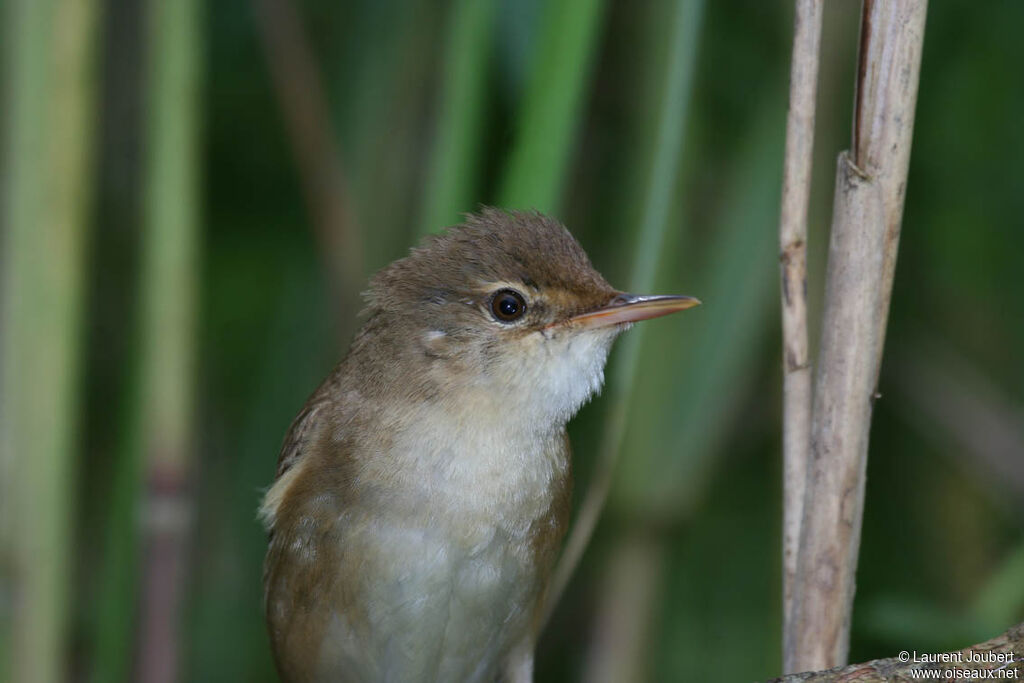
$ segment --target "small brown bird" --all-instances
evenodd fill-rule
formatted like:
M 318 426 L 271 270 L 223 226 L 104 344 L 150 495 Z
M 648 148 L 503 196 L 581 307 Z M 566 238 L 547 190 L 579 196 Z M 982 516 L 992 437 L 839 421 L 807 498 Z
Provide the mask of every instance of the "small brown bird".
M 275 482 L 262 502 L 261 515 L 271 535 L 265 566 L 266 615 L 277 666 L 285 681 L 531 681 L 542 599 L 567 526 L 571 479 L 566 423 L 601 386 L 607 354 L 615 337 L 632 323 L 697 306 L 694 297 L 629 295 L 613 289 L 592 266 L 580 245 L 558 221 L 536 214 L 485 209 L 380 271 L 369 284 L 367 318 L 346 356 L 311 397 L 291 425 L 281 450 Z

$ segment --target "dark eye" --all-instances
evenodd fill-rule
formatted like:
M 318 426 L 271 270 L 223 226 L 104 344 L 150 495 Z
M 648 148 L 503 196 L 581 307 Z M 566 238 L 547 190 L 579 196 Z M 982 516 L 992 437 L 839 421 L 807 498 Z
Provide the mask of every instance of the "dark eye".
M 515 291 L 510 289 L 498 290 L 492 297 L 491 302 L 491 312 L 498 321 L 505 322 L 512 322 L 522 317 L 526 310 L 526 303 L 522 295 Z

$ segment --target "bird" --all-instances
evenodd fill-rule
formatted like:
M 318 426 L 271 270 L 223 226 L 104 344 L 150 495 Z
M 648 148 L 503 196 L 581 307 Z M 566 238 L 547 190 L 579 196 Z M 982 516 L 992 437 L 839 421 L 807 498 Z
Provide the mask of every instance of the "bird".
M 459 224 L 432 236 L 372 277 L 366 294 L 365 320 L 345 356 L 310 397 L 291 424 L 280 451 L 275 478 L 258 511 L 270 537 L 264 565 L 265 612 L 275 664 L 283 680 L 290 682 L 351 681 L 356 682 L 531 681 L 545 593 L 569 521 L 572 474 L 566 423 L 602 386 L 606 360 L 613 340 L 634 322 L 685 310 L 701 303 L 690 296 L 643 296 L 616 290 L 599 274 L 578 242 L 560 222 L 537 212 L 482 207 Z

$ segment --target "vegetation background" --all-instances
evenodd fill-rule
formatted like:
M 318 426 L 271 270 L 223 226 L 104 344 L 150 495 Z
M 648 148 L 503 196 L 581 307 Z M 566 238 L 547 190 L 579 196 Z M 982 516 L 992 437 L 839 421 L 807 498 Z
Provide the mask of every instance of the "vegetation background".
M 780 674 L 780 365 L 777 225 L 792 22 L 791 2 L 675 0 L 301 0 L 0 0 L 3 13 L 0 194 L 4 220 L 0 492 L 0 672 L 36 659 L 37 680 L 117 681 L 176 666 L 181 681 L 275 681 L 261 610 L 261 564 L 266 538 L 254 515 L 288 423 L 317 383 L 343 354 L 356 323 L 357 293 L 370 274 L 479 203 L 539 209 L 564 219 L 610 281 L 626 289 L 698 295 L 704 307 L 635 329 L 611 356 L 606 391 L 571 424 L 579 501 L 602 449 L 620 449 L 609 506 L 577 574 L 540 643 L 536 680 L 754 681 Z M 872 438 L 851 660 L 957 648 L 993 636 L 1024 617 L 1024 85 L 1024 2 L 991 0 L 984 3 L 930 3 L 900 257 Z M 826 2 L 809 247 L 812 350 L 820 304 L 836 154 L 849 144 L 860 2 Z M 168 633 L 152 626 L 167 617 L 178 625 Z

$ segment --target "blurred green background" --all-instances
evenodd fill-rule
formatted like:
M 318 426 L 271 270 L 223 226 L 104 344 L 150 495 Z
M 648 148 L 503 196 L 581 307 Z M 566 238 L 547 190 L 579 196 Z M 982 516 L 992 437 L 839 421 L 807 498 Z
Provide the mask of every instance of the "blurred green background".
M 579 502 L 601 449 L 621 451 L 610 502 L 583 563 L 539 645 L 537 681 L 754 681 L 780 674 L 780 366 L 777 226 L 792 20 L 791 2 L 669 0 L 301 0 L 0 0 L 2 23 L 2 298 L 0 398 L 0 667 L 12 681 L 81 680 L 275 681 L 261 610 L 261 566 L 266 536 L 254 517 L 260 494 L 273 477 L 278 446 L 294 413 L 342 354 L 357 323 L 358 293 L 370 274 L 478 204 L 541 209 L 564 220 L 608 279 L 623 289 L 697 294 L 706 304 L 692 313 L 642 325 L 621 340 L 609 363 L 607 390 L 571 423 Z M 929 13 L 900 256 L 871 446 L 851 660 L 964 647 L 1024 619 L 1024 92 L 1024 2 L 991 0 L 985 3 L 932 2 Z M 812 344 L 817 335 L 835 158 L 849 143 L 860 2 L 826 2 L 809 244 Z

